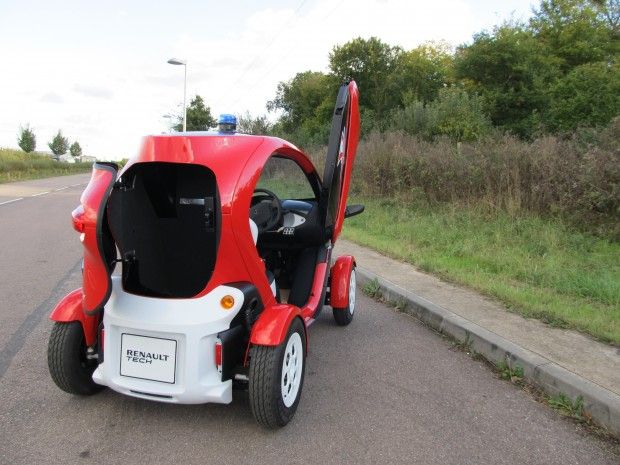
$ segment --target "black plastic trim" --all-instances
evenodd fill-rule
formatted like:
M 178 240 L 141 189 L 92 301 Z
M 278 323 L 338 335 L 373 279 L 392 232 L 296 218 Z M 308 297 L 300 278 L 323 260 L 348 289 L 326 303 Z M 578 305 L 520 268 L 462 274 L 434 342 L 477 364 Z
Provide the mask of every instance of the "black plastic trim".
M 222 357 L 221 376 L 222 381 L 233 379 L 236 367 L 243 364 L 248 337 L 243 325 L 237 325 L 225 331 L 220 332 L 217 336 L 220 340 L 222 345 Z
M 329 205 L 331 197 L 334 193 L 332 192 L 335 172 L 337 165 L 341 139 L 342 130 L 345 125 L 348 114 L 349 95 L 348 86 L 349 82 L 345 82 L 339 89 L 334 110 L 328 145 L 323 178 L 321 194 L 319 203 L 321 219 L 321 223 L 325 232 L 325 239 L 331 238 L 333 234 L 333 222 L 335 222 L 335 218 L 328 218 L 329 214 Z M 343 170 L 346 163 L 346 157 L 344 161 Z
M 231 323 L 231 328 L 238 325 L 244 326 L 248 334 L 264 308 L 260 295 L 256 287 L 252 284 L 248 282 L 235 282 L 226 284 L 224 285 L 239 289 L 244 295 L 244 301 L 242 307 L 233 319 Z

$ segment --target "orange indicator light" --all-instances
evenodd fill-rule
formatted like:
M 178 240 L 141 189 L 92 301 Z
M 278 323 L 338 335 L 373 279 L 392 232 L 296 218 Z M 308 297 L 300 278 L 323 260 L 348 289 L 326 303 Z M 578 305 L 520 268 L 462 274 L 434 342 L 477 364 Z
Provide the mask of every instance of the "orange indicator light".
M 227 310 L 231 309 L 234 305 L 235 301 L 233 297 L 230 295 L 226 295 L 221 299 L 220 303 L 223 309 Z

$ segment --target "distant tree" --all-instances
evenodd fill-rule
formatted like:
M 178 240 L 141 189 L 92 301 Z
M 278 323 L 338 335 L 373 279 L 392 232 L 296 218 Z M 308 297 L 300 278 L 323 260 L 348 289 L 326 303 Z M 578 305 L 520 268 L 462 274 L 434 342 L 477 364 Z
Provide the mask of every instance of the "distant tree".
M 540 127 L 542 115 L 549 104 L 549 87 L 560 74 L 559 59 L 549 52 L 548 48 L 535 37 L 533 33 L 522 24 L 503 24 L 492 31 L 476 34 L 471 45 L 458 47 L 455 58 L 455 69 L 456 77 L 465 83 L 468 89 L 480 95 L 484 99 L 486 112 L 490 115 L 493 124 L 523 137 L 532 137 Z
M 69 148 L 69 152 L 73 158 L 78 158 L 82 156 L 82 149 L 80 145 L 76 140 Z
M 265 115 L 254 117 L 248 112 L 245 113 L 247 114 L 239 116 L 238 121 L 237 127 L 237 131 L 244 134 L 262 135 L 266 135 L 270 133 L 272 129 L 272 125 L 269 121 Z
M 55 156 L 63 155 L 67 152 L 69 145 L 68 139 L 62 135 L 61 129 L 54 137 L 52 141 L 48 143 L 48 146 Z
M 453 55 L 451 48 L 446 43 L 428 43 L 402 53 L 398 57 L 393 79 L 398 87 L 397 91 L 402 95 L 400 104 L 406 104 L 411 101 L 418 100 L 429 102 L 436 98 L 440 89 L 452 81 Z
M 26 127 L 20 127 L 19 131 L 18 142 L 19 147 L 25 152 L 29 153 L 35 150 L 36 146 L 36 137 L 32 129 L 31 129 L 27 123 Z
M 584 64 L 576 67 L 556 82 L 550 90 L 552 97 L 550 107 L 546 119 L 548 128 L 553 131 L 569 131 L 581 126 L 589 127 L 606 125 L 616 116 L 620 115 L 620 63 L 611 65 L 606 62 Z
M 385 113 L 399 104 L 401 95 L 398 88 L 398 84 L 393 78 L 393 74 L 398 65 L 399 58 L 403 51 L 400 47 L 390 46 L 374 36 L 367 40 L 359 37 L 341 46 L 335 46 L 329 56 L 329 65 L 331 72 L 339 83 L 346 79 L 354 79 L 360 90 L 360 105 L 372 109 L 378 118 L 382 117 Z
M 210 107 L 206 106 L 204 100 L 200 95 L 196 95 L 191 101 L 187 109 L 187 116 L 186 127 L 187 131 L 203 131 L 215 126 L 218 121 L 212 116 Z M 179 132 L 183 130 L 183 114 L 173 115 L 173 117 L 177 122 L 171 128 Z
M 307 71 L 296 74 L 290 81 L 278 83 L 276 97 L 267 103 L 267 109 L 271 111 L 282 110 L 282 115 L 277 126 L 276 130 L 285 134 L 291 134 L 301 131 L 307 136 L 311 138 L 318 134 L 323 134 L 330 121 L 338 87 L 338 82 L 328 75 L 320 72 Z
M 617 44 L 613 44 L 612 32 L 615 26 L 617 32 L 618 0 L 609 1 L 575 0 L 542 0 L 538 9 L 530 21 L 530 26 L 539 41 L 549 48 L 550 52 L 561 59 L 561 68 L 566 71 L 585 63 L 601 61 L 617 52 Z

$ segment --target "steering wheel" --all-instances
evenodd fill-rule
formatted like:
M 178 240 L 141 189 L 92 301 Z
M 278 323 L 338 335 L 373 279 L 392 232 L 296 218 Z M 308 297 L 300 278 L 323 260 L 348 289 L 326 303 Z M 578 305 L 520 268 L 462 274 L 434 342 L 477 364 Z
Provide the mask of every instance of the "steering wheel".
M 281 202 L 277 196 L 272 191 L 258 187 L 254 192 L 250 209 L 250 217 L 256 224 L 259 232 L 269 231 L 281 223 L 283 215 Z

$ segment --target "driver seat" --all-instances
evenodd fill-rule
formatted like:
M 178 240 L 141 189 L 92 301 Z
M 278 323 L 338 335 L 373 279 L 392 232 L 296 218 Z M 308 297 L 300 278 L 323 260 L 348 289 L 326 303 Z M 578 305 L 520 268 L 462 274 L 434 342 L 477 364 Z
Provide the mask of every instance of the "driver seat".
M 266 268 L 266 273 L 268 281 L 274 296 L 279 302 L 279 292 L 274 273 L 267 269 Z M 255 222 L 250 218 L 249 222 L 252 238 L 255 246 L 256 246 L 258 237 L 258 228 Z

